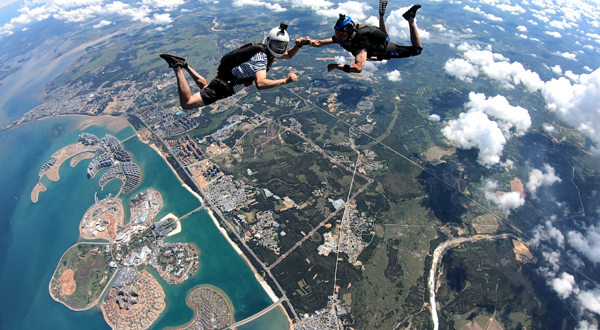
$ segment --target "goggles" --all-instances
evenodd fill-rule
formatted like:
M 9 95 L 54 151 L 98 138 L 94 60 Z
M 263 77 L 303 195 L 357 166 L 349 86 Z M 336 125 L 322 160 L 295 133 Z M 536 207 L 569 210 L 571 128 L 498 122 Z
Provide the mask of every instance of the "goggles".
M 268 46 L 270 50 L 277 54 L 283 55 L 287 50 L 288 42 L 275 40 L 270 40 Z

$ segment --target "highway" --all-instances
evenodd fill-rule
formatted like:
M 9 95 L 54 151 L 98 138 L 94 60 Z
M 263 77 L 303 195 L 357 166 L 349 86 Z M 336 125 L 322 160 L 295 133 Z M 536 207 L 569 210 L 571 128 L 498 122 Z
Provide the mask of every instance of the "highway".
M 225 330 L 232 329 L 236 329 L 236 327 L 241 326 L 245 324 L 253 321 L 257 319 L 266 314 L 281 304 L 282 302 L 287 300 L 288 299 L 284 297 L 282 298 L 281 298 L 276 302 L 271 305 L 258 313 L 251 316 L 243 320 L 237 322 L 224 329 Z

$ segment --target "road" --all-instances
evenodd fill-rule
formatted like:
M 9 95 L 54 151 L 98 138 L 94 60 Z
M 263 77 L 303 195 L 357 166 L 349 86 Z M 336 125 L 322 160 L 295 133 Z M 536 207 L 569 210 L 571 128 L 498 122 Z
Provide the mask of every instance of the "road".
M 280 298 L 279 300 L 263 310 L 258 313 L 251 316 L 241 321 L 239 321 L 235 323 L 224 329 L 225 330 L 232 329 L 236 329 L 236 327 L 244 325 L 257 319 L 266 314 L 278 306 L 283 302 L 287 300 L 287 298 Z
M 234 234 L 237 238 L 239 243 L 243 245 L 246 249 L 246 250 L 265 271 L 283 295 L 281 299 L 285 300 L 289 309 L 293 314 L 295 320 L 298 321 L 299 319 L 295 310 L 287 298 L 283 289 L 267 267 L 248 246 L 244 240 L 239 235 L 233 226 L 225 218 L 217 206 L 216 207 L 203 191 L 189 175 L 185 169 L 185 167 L 176 156 L 172 154 L 171 150 L 167 147 L 168 152 L 184 171 L 185 173 L 193 184 L 201 194 L 205 202 L 216 215 L 221 223 L 229 228 L 230 232 Z M 165 141 L 152 130 L 146 123 L 142 121 L 148 130 L 152 132 L 161 142 L 164 146 L 168 146 Z
M 273 268 L 284 259 L 305 241 L 309 238 L 319 229 L 328 222 L 341 211 L 346 209 L 341 207 L 332 213 L 324 220 L 304 237 L 299 241 L 289 250 L 285 253 L 280 256 L 274 263 L 268 266 L 269 270 Z M 360 194 L 364 191 L 364 189 L 372 182 L 369 182 L 364 185 L 356 192 L 350 197 L 349 201 L 354 199 Z

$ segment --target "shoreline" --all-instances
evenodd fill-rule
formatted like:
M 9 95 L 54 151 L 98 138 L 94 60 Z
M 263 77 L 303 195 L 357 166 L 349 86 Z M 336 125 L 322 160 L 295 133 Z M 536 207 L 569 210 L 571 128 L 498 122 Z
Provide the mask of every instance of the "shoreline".
M 6 127 L 0 128 L 0 131 L 7 131 L 15 129 L 37 122 L 53 118 L 62 117 L 67 117 L 71 116 L 76 117 L 84 117 L 89 119 L 93 121 L 97 119 L 97 118 L 101 118 L 106 119 L 111 118 L 116 120 L 119 119 L 122 114 L 117 115 L 119 116 L 107 115 L 98 115 L 78 114 L 74 113 L 72 114 L 59 114 L 34 120 L 26 123 L 21 123 L 11 127 Z M 126 119 L 121 119 L 127 123 L 126 127 L 127 126 L 132 126 Z M 106 125 L 109 126 L 111 125 Z
M 190 326 L 196 319 L 198 315 L 198 310 L 196 306 L 189 300 L 191 293 L 197 289 L 203 288 L 207 288 L 215 291 L 221 295 L 225 300 L 230 310 L 230 320 L 231 324 L 235 324 L 234 313 L 235 315 L 235 310 L 232 302 L 227 294 L 216 286 L 208 284 L 200 284 L 191 288 L 186 295 L 185 301 L 187 306 L 194 311 L 193 318 L 189 321 L 182 325 L 173 327 L 166 327 L 165 330 L 180 330 Z
M 266 281 L 258 272 L 254 267 L 248 258 L 239 247 L 231 239 L 224 228 L 220 225 L 213 212 L 211 208 L 205 204 L 201 196 L 195 192 L 186 184 L 183 181 L 177 174 L 175 170 L 167 160 L 158 147 L 152 143 L 148 145 L 157 152 L 160 156 L 164 160 L 183 186 L 185 188 L 197 198 L 205 207 L 214 224 L 224 237 L 238 254 L 243 258 L 254 274 L 255 278 L 263 288 L 267 294 L 273 302 L 277 302 L 279 299 L 273 290 Z M 289 318 L 286 312 L 287 317 Z

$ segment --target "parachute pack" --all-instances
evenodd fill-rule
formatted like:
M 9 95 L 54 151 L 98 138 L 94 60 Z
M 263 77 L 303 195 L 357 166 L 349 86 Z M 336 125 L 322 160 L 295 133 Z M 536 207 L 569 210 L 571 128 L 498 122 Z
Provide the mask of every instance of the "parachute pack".
M 269 70 L 272 63 L 273 62 L 272 57 L 267 49 L 266 45 L 259 43 L 249 43 L 238 48 L 224 55 L 221 60 L 217 70 L 217 76 L 221 79 L 225 81 L 231 86 L 238 84 L 243 83 L 247 86 L 251 85 L 254 78 L 239 79 L 232 74 L 232 69 L 241 64 L 248 61 L 258 52 L 264 52 L 267 56 L 268 60 L 267 71 Z

